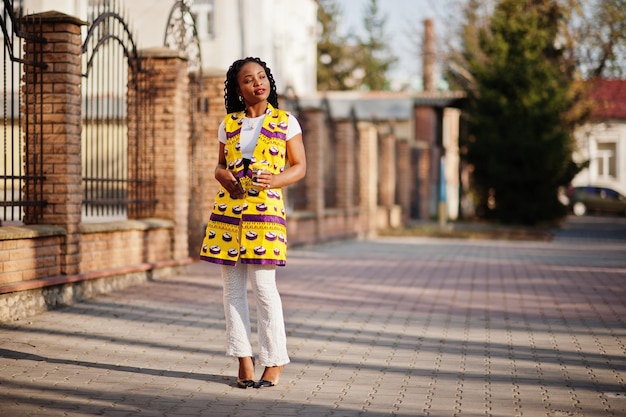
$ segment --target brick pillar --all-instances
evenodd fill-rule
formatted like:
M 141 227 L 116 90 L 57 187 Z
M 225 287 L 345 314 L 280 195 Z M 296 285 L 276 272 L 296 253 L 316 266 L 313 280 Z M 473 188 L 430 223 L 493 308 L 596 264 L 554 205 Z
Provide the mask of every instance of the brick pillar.
M 360 186 L 360 206 L 365 215 L 367 222 L 365 226 L 367 235 L 371 236 L 375 235 L 377 227 L 377 207 L 378 191 L 377 187 L 378 179 L 378 157 L 379 153 L 376 127 L 372 124 L 368 122 L 359 122 L 358 126 L 359 132 L 359 154 L 360 162 L 359 166 Z
M 154 118 L 154 138 L 155 160 L 154 158 L 157 203 L 154 215 L 158 218 L 171 220 L 175 223 L 173 241 L 173 258 L 178 259 L 188 257 L 188 217 L 190 190 L 190 162 L 189 158 L 190 112 L 188 63 L 178 52 L 167 48 L 154 48 L 140 52 L 143 68 L 147 70 L 148 84 L 152 90 Z
M 79 229 L 81 218 L 82 192 L 81 175 L 81 75 L 82 62 L 81 41 L 81 26 L 87 24 L 74 17 L 57 12 L 48 12 L 33 15 L 25 21 L 25 31 L 37 36 L 39 28 L 46 43 L 43 49 L 43 61 L 48 66 L 44 69 L 24 64 L 24 75 L 23 102 L 28 104 L 26 111 L 32 115 L 42 108 L 41 121 L 30 118 L 24 118 L 24 123 L 40 123 L 44 155 L 42 172 L 45 177 L 43 191 L 43 197 L 48 203 L 44 209 L 41 223 L 58 226 L 67 231 L 61 250 L 61 274 L 70 275 L 79 273 L 81 235 Z M 33 59 L 31 55 L 35 45 L 27 40 L 25 46 L 26 60 Z M 25 125 L 24 130 L 39 131 L 39 126 L 33 130 L 33 126 Z M 33 155 L 26 155 L 26 160 L 33 160 Z M 43 96 L 39 95 L 40 87 L 43 91 Z M 25 220 L 28 223 L 28 212 Z M 36 83 L 42 83 L 42 88 Z
M 380 141 L 380 156 L 379 171 L 380 175 L 379 192 L 380 197 L 379 202 L 381 206 L 387 209 L 391 209 L 395 203 L 395 195 L 397 179 L 396 178 L 396 155 L 395 138 L 393 134 L 389 133 L 381 134 Z
M 345 211 L 348 220 L 353 214 L 354 202 L 353 196 L 353 192 L 355 181 L 354 175 L 355 167 L 355 148 L 354 144 L 355 136 L 354 126 L 351 120 L 336 121 L 335 128 L 336 145 L 335 143 L 337 174 L 337 207 Z M 350 225 L 350 220 L 346 226 Z
M 460 201 L 460 166 L 459 143 L 459 128 L 461 113 L 460 109 L 450 108 L 443 109 L 443 127 L 442 132 L 443 140 L 442 140 L 445 151 L 445 165 L 446 193 L 447 217 L 451 220 L 458 220 Z
M 306 109 L 301 119 L 303 132 L 303 140 L 306 152 L 307 162 L 307 173 L 303 180 L 305 182 L 306 196 L 306 210 L 314 213 L 316 217 L 316 239 L 323 238 L 325 231 L 323 226 L 325 201 L 324 196 L 324 149 L 323 145 L 327 134 L 326 128 L 325 115 L 322 109 Z
M 200 107 L 197 114 L 196 129 L 199 135 L 191 140 L 190 147 L 190 159 L 191 165 L 190 174 L 190 204 L 188 217 L 189 225 L 188 239 L 189 255 L 197 258 L 216 194 L 219 188 L 219 184 L 214 177 L 214 171 L 217 164 L 219 147 L 217 132 L 220 123 L 223 119 L 225 114 L 224 101 L 224 85 L 225 71 L 212 71 L 202 75 L 201 83 L 202 87 L 198 99 L 199 103 L 191 103 Z
M 426 220 L 430 219 L 429 204 L 431 194 L 430 185 L 431 159 L 430 150 L 431 149 L 421 142 L 416 145 L 424 145 L 422 146 L 416 146 L 417 152 L 417 182 L 416 187 L 418 194 L 418 201 L 419 219 Z
M 397 155 L 397 204 L 401 207 L 402 215 L 402 221 L 405 222 L 410 218 L 412 192 L 414 184 L 414 179 L 411 164 L 411 151 L 407 140 L 401 140 L 396 143 Z
M 207 113 L 203 115 L 203 126 L 204 132 L 201 141 L 200 153 L 195 157 L 194 163 L 198 165 L 194 168 L 202 171 L 200 180 L 202 183 L 202 212 L 204 220 L 202 226 L 202 235 L 210 215 L 216 195 L 219 189 L 219 183 L 215 179 L 214 174 L 218 159 L 219 144 L 217 137 L 217 132 L 220 124 L 226 114 L 224 99 L 224 84 L 226 71 L 219 71 L 215 70 L 204 74 L 204 89 L 203 94 L 208 101 L 208 109 Z
M 436 146 L 437 126 L 437 113 L 435 109 L 431 107 L 415 107 L 414 111 L 415 119 L 415 135 L 417 148 L 419 148 L 419 160 L 418 164 L 419 170 L 418 182 L 419 196 L 419 209 L 420 219 L 428 219 L 436 213 L 437 193 L 436 183 L 437 181 L 436 174 L 439 164 L 438 160 L 433 159 L 433 150 Z

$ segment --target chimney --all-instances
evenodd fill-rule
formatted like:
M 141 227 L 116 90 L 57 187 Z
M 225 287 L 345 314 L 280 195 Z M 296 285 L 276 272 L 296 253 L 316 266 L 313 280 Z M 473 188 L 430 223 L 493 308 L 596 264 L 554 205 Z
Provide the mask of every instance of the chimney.
M 423 55 L 423 90 L 429 92 L 436 91 L 435 80 L 435 65 L 436 59 L 435 42 L 435 38 L 433 24 L 433 19 L 426 19 L 424 22 Z

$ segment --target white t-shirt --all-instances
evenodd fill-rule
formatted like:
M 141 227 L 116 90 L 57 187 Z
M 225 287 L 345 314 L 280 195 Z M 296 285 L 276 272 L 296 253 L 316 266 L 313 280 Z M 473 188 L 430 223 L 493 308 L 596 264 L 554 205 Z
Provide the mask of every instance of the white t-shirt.
M 265 115 L 258 116 L 260 117 L 252 118 L 244 117 L 240 137 L 241 150 L 243 154 L 243 158 L 251 159 L 256 146 L 262 125 L 263 119 Z M 298 121 L 293 115 L 289 114 L 287 136 L 286 134 L 286 141 L 303 132 Z M 218 138 L 221 143 L 226 144 L 226 133 L 224 121 L 222 121 L 218 130 Z

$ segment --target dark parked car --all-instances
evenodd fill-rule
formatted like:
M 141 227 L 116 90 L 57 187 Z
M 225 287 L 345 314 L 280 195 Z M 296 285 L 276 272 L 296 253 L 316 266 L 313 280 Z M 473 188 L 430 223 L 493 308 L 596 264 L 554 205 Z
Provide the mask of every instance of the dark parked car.
M 568 194 L 569 202 L 569 206 L 574 215 L 581 216 L 591 212 L 598 212 L 622 215 L 626 215 L 626 197 L 611 188 L 596 186 L 581 186 L 577 187 L 573 187 Z

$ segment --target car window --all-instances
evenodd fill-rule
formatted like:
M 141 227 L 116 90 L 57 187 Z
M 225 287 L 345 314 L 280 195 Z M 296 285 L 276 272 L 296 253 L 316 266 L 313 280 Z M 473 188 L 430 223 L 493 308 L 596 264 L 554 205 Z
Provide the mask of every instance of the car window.
M 604 189 L 605 195 L 607 199 L 616 200 L 618 199 L 618 194 L 616 191 L 609 189 Z
M 592 196 L 596 198 L 615 200 L 626 200 L 626 197 L 615 190 L 603 187 L 585 186 L 574 187 L 574 193 L 580 196 L 579 198 L 585 195 L 590 197 Z

